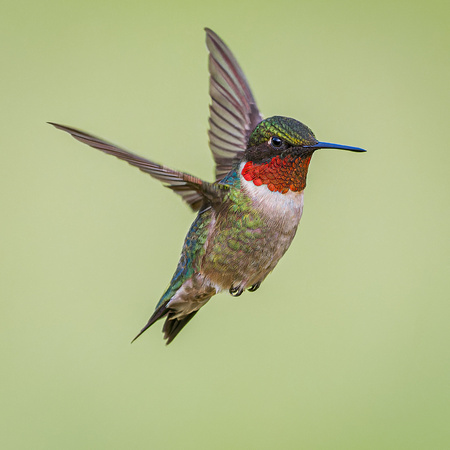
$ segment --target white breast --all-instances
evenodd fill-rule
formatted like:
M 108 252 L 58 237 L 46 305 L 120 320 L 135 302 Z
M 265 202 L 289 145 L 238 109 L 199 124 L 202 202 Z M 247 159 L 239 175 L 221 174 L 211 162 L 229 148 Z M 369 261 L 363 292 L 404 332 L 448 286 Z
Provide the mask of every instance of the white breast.
M 256 186 L 252 181 L 248 181 L 240 174 L 241 182 L 241 187 L 248 196 L 253 199 L 255 208 L 263 214 L 272 222 L 281 227 L 281 232 L 287 232 L 297 227 L 302 215 L 303 207 L 303 191 L 299 192 L 288 191 L 287 193 L 283 194 L 279 192 L 273 192 L 268 189 L 267 185 Z M 246 163 L 242 162 L 239 169 L 241 174 L 244 164 Z

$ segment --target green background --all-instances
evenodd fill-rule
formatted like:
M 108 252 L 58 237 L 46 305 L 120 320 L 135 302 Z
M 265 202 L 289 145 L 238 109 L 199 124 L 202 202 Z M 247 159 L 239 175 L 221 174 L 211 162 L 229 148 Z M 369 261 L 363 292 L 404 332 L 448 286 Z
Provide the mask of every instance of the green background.
M 68 1 L 2 2 L 0 19 L 1 271 L 0 392 L 0 448 L 9 449 L 450 449 L 450 363 L 449 150 L 450 64 L 449 6 L 447 1 L 341 1 L 117 2 Z M 303 219 L 292 247 L 258 292 L 235 299 L 226 294 L 215 297 L 168 348 L 163 345 L 160 322 L 132 345 L 130 341 L 149 317 L 175 269 L 184 236 L 194 216 L 173 193 L 126 164 L 83 145 L 44 123 L 49 120 L 85 129 L 154 160 L 211 180 L 213 164 L 207 144 L 208 91 L 207 58 L 203 29 L 210 26 L 227 42 L 241 63 L 263 114 L 293 116 L 310 126 L 320 140 L 365 147 L 367 154 L 323 150 L 314 156 L 309 173 Z

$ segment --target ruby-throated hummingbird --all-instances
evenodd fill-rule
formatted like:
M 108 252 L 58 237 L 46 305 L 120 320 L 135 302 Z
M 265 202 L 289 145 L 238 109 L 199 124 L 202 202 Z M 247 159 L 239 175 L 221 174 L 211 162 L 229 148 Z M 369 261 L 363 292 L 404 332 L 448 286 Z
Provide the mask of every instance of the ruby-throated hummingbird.
M 240 296 L 244 290 L 255 291 L 274 268 L 292 242 L 302 215 L 303 197 L 309 163 L 314 152 L 319 149 L 329 148 L 363 152 L 362 148 L 319 142 L 308 127 L 295 119 L 279 116 L 263 119 L 257 106 L 245 76 L 233 55 L 223 41 L 211 29 L 206 29 L 206 42 L 209 54 L 210 92 L 209 144 L 215 163 L 215 181 L 210 183 L 188 174 L 157 164 L 80 130 L 52 123 L 57 128 L 67 132 L 83 143 L 124 160 L 161 181 L 179 195 L 198 214 L 186 237 L 178 265 L 169 286 L 157 304 L 155 312 L 135 339 L 159 319 L 165 318 L 163 330 L 168 345 L 198 311 L 214 295 L 225 290 L 234 296 Z

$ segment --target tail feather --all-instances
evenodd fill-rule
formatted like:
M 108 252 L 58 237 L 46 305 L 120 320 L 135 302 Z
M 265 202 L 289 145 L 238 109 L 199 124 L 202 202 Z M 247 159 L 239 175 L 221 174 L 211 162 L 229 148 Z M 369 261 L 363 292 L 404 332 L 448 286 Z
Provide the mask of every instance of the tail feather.
M 153 314 L 150 318 L 147 323 L 133 340 L 133 342 L 158 320 L 164 318 L 166 319 L 163 328 L 164 337 L 169 345 L 173 340 L 203 305 L 207 303 L 212 296 L 216 294 L 216 288 L 210 284 L 204 276 L 199 273 L 193 273 L 192 265 L 188 265 L 187 258 L 195 259 L 195 254 L 191 248 L 187 247 L 191 252 L 190 254 L 186 251 L 186 243 L 176 271 L 172 279 L 168 288 L 159 301 Z M 190 234 L 185 240 L 188 241 Z M 197 222 L 194 222 L 194 227 Z
M 139 337 L 158 320 L 167 317 L 163 327 L 164 339 L 166 339 L 166 345 L 170 344 L 173 340 L 184 327 L 194 316 L 199 310 L 194 311 L 181 319 L 173 318 L 173 314 L 170 309 L 166 307 L 166 304 L 160 306 L 150 318 L 148 322 L 131 342 L 133 343 Z
M 150 318 L 147 323 L 136 336 L 131 342 L 132 343 L 138 338 L 150 327 L 158 320 L 164 317 L 169 314 L 169 308 L 166 308 L 166 304 L 163 304 L 158 308 Z
M 170 344 L 173 340 L 183 328 L 194 316 L 199 310 L 196 310 L 181 319 L 172 319 L 170 313 L 165 322 L 163 327 L 164 337 L 167 340 L 166 345 Z

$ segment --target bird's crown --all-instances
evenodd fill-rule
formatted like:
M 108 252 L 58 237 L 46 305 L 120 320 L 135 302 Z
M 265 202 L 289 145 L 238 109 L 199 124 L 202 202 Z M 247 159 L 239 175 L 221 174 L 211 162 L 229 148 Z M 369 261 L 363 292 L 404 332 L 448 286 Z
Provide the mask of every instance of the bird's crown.
M 304 124 L 292 118 L 280 116 L 273 116 L 262 121 L 256 126 L 250 136 L 247 149 L 268 142 L 275 148 L 279 146 L 281 150 L 283 144 L 290 146 L 310 146 L 314 145 L 318 142 L 315 137 L 313 132 Z

